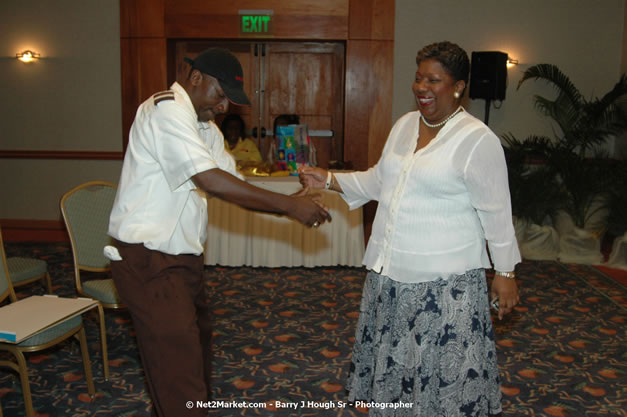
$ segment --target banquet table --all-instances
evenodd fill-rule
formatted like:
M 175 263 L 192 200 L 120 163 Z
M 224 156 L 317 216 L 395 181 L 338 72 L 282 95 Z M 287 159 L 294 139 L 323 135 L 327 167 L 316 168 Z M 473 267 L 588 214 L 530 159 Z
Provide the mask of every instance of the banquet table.
M 328 206 L 333 220 L 316 228 L 308 228 L 289 218 L 276 215 L 251 211 L 216 198 L 208 198 L 208 225 L 207 242 L 205 246 L 204 261 L 206 265 L 269 267 L 280 267 L 301 266 L 308 267 L 342 265 L 347 266 L 360 266 L 364 253 L 363 215 L 361 208 L 351 211 L 339 195 L 335 192 L 320 190 L 324 204 Z M 288 177 L 245 177 L 249 183 L 268 190 L 284 194 L 291 194 L 301 189 L 297 176 Z

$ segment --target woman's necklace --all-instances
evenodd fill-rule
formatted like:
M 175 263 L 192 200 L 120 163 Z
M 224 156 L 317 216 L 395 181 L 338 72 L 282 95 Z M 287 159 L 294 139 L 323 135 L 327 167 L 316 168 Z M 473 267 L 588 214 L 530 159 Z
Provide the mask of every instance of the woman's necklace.
M 435 128 L 443 126 L 445 124 L 457 114 L 463 110 L 463 107 L 460 105 L 457 109 L 444 120 L 438 123 L 432 124 L 426 121 L 426 120 L 422 114 L 421 112 L 421 116 L 420 116 L 424 124 L 430 128 Z

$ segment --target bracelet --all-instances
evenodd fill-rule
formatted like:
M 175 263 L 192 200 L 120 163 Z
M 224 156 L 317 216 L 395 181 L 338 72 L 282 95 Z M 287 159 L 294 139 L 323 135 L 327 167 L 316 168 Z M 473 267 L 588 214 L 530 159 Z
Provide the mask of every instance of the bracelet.
M 329 170 L 328 172 L 325 186 L 326 187 L 324 188 L 328 190 L 333 184 L 333 175 Z
M 495 276 L 500 276 L 504 277 L 508 279 L 515 279 L 515 272 L 509 272 L 495 271 Z

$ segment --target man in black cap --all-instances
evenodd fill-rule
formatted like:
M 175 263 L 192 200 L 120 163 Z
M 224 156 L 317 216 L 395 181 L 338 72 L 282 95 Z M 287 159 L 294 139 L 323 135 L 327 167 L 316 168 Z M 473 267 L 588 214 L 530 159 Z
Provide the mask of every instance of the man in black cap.
M 227 112 L 230 103 L 246 106 L 250 102 L 243 90 L 243 72 L 239 61 L 228 50 L 210 47 L 193 60 L 185 59 L 192 66 L 186 80 L 171 86 L 170 90 L 154 94 L 139 107 L 131 129 L 118 190 L 110 218 L 109 231 L 115 243 L 104 252 L 110 257 L 115 285 L 132 318 L 148 386 L 153 402 L 152 415 L 161 417 L 206 416 L 206 410 L 196 404 L 208 400 L 210 372 L 210 326 L 208 301 L 204 292 L 202 255 L 207 229 L 207 206 L 204 192 L 249 209 L 286 215 L 308 226 L 316 227 L 330 219 L 327 209 L 305 193 L 288 196 L 257 188 L 243 181 L 235 169 L 235 162 L 225 149 L 223 135 L 213 121 L 217 115 Z

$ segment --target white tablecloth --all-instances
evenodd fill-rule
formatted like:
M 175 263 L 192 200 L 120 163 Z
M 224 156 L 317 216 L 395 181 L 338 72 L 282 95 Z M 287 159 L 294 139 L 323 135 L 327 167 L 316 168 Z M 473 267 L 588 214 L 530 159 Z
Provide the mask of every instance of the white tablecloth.
M 323 195 L 323 201 L 330 209 L 332 222 L 323 224 L 318 228 L 308 228 L 295 221 L 285 217 L 250 211 L 216 198 L 209 198 L 208 203 L 209 226 L 204 256 L 206 265 L 240 266 L 244 265 L 258 267 L 303 266 L 307 267 L 341 265 L 350 266 L 360 266 L 364 253 L 364 242 L 362 209 L 350 211 L 345 203 L 337 193 L 328 191 L 320 191 Z M 247 177 L 250 183 L 259 187 L 284 194 L 292 194 L 301 188 L 297 177 Z

